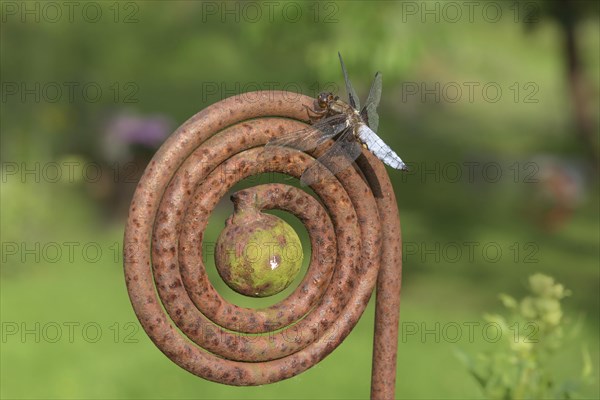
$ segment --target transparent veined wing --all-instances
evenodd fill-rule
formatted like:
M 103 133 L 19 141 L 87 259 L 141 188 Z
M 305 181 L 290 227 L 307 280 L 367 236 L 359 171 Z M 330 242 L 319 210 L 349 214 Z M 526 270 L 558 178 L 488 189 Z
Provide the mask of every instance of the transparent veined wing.
M 331 178 L 338 173 L 344 170 L 352 164 L 358 157 L 361 153 L 361 146 L 354 138 L 352 127 L 348 127 L 345 131 L 341 133 L 339 137 L 330 148 L 325 151 L 315 162 L 304 171 L 301 177 L 301 184 L 308 186 L 325 178 Z
M 379 123 L 379 117 L 376 110 L 379 105 L 381 97 L 382 87 L 382 75 L 378 72 L 377 72 L 372 83 L 364 108 L 361 111 L 361 115 L 363 119 L 371 129 L 375 132 L 377 132 Z
M 328 140 L 334 137 L 347 127 L 347 117 L 342 114 L 338 114 L 320 120 L 312 125 L 300 130 L 290 132 L 274 138 L 268 141 L 265 146 L 265 150 L 272 146 L 289 147 L 304 151 L 310 151 L 316 148 Z
M 341 55 L 338 51 L 338 55 L 340 60 L 341 66 L 345 81 L 346 87 L 347 92 L 349 97 L 349 103 L 355 110 L 360 110 L 360 102 L 358 97 L 349 79 L 343 60 Z

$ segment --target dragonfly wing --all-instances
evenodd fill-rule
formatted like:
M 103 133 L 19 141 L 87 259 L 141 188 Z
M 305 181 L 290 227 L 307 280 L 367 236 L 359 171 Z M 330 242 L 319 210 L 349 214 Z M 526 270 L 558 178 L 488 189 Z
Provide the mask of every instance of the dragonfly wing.
M 361 111 L 361 115 L 369 127 L 375 132 L 377 132 L 379 123 L 379 117 L 376 110 L 379 105 L 381 99 L 382 85 L 382 77 L 381 73 L 377 72 L 372 83 L 368 97 L 366 103 L 364 107 Z
M 345 130 L 329 149 L 322 155 L 308 168 L 304 172 L 301 177 L 301 183 L 308 186 L 319 181 L 324 178 L 331 177 L 344 170 L 354 162 L 361 153 L 361 145 L 355 140 L 352 131 L 350 127 Z
M 354 109 L 359 110 L 360 108 L 360 102 L 358 97 L 349 79 L 343 60 L 341 54 L 338 52 L 339 57 L 345 81 L 346 87 L 347 92 L 349 97 L 349 103 Z
M 276 137 L 268 141 L 265 146 L 267 148 L 271 146 L 289 147 L 304 151 L 309 151 L 314 149 L 329 139 L 340 133 L 347 125 L 347 116 L 340 114 L 325 118 L 308 127 Z
M 361 112 L 361 116 L 367 125 L 375 132 L 377 132 L 379 123 L 379 117 L 376 111 L 376 107 L 371 105 L 366 105 Z

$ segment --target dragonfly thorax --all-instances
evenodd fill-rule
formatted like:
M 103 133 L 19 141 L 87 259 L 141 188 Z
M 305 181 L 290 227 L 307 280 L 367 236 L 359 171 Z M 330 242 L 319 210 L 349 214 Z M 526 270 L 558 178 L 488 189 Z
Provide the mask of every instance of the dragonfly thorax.
M 322 110 L 326 110 L 328 115 L 343 114 L 347 116 L 353 122 L 362 122 L 362 119 L 360 115 L 360 112 L 344 101 L 340 100 L 338 96 L 334 96 L 331 92 L 324 92 L 319 94 L 317 98 L 317 104 Z

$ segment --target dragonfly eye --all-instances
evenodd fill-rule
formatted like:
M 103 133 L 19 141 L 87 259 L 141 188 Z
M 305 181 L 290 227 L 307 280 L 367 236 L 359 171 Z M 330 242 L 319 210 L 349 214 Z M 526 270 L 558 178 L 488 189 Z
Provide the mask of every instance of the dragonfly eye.
M 319 107 L 320 107 L 324 109 L 327 108 L 328 102 L 331 95 L 328 93 L 320 93 L 317 100 Z

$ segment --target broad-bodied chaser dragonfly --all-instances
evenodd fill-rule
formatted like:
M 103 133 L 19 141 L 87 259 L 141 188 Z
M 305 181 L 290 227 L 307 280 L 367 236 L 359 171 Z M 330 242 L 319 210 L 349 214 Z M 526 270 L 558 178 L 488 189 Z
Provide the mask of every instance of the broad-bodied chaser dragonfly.
M 395 169 L 406 170 L 406 165 L 401 159 L 376 133 L 379 123 L 379 118 L 376 110 L 380 102 L 382 87 L 382 77 L 379 72 L 375 75 L 365 106 L 361 109 L 358 97 L 349 79 L 341 54 L 338 53 L 349 99 L 348 104 L 329 92 L 320 93 L 316 100 L 314 109 L 307 108 L 312 125 L 304 129 L 292 132 L 270 140 L 265 146 L 281 146 L 294 148 L 303 151 L 312 151 L 331 139 L 335 142 L 310 166 L 305 170 L 301 177 L 301 184 L 310 185 L 320 180 L 319 171 L 323 171 L 317 163 L 323 164 L 334 175 L 350 166 L 361 154 L 361 144 L 387 165 Z

